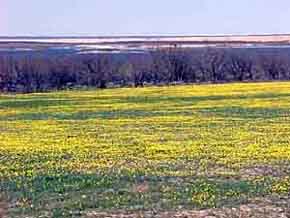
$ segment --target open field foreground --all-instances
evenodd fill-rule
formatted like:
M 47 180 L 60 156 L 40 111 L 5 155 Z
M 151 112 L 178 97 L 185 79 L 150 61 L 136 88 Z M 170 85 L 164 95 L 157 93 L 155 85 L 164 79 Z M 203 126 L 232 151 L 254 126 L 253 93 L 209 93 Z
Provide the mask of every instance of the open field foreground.
M 140 88 L 136 89 L 130 88 L 86 91 L 63 91 L 39 94 L 0 95 L 0 193 L 1 191 L 0 216 L 8 208 L 8 217 L 90 217 L 220 217 L 289 217 L 290 199 L 290 81 L 281 83 L 260 83 L 213 85 L 196 85 Z

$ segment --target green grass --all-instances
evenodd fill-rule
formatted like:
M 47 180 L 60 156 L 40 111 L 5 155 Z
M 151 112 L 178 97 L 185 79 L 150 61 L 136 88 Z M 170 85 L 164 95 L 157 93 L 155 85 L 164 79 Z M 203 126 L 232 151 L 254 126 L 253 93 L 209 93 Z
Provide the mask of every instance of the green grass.
M 158 210 L 187 209 L 196 209 L 239 205 L 254 197 L 289 194 L 290 187 L 290 83 L 261 83 L 166 87 L 132 88 L 84 91 L 62 91 L 53 93 L 5 95 L 0 95 L 0 190 L 11 205 L 10 217 L 32 216 L 57 217 L 80 217 L 92 210 L 104 211 L 125 210 L 149 210 L 153 208 Z M 144 191 L 139 191 L 138 187 L 146 187 Z

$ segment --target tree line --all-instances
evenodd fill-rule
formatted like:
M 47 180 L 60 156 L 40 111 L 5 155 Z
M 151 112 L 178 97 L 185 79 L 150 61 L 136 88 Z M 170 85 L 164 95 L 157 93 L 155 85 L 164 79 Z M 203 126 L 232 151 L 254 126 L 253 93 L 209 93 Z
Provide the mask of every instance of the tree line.
M 164 85 L 176 83 L 219 83 L 232 82 L 255 81 L 290 80 L 290 49 L 254 49 L 220 48 L 209 48 L 189 49 L 174 48 L 170 49 L 158 49 L 154 51 L 134 54 L 106 54 L 66 55 L 62 56 L 52 55 L 22 55 L 18 56 L 10 54 L 0 54 L 0 92 L 37 92 L 82 87 L 95 87 L 99 88 L 132 86 L 137 87 L 141 87 L 145 85 Z

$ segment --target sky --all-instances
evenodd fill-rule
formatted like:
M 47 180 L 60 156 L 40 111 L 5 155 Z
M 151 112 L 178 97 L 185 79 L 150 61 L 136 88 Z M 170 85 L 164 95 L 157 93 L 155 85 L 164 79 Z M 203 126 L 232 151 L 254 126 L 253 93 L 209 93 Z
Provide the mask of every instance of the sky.
M 0 0 L 0 36 L 99 36 L 122 35 L 195 35 L 208 34 L 212 35 L 223 34 L 253 34 L 290 33 L 290 0 L 172 0 Z

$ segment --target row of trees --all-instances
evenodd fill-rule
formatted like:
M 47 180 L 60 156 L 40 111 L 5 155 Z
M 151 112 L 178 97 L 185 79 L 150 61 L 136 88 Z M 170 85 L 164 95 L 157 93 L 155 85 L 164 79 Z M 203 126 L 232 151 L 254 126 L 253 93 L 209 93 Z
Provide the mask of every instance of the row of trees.
M 43 56 L 39 56 L 27 55 L 23 56 L 5 55 L 0 55 L 0 90 L 7 92 L 33 92 L 84 86 L 91 87 L 105 88 L 109 86 L 133 86 L 138 87 L 147 84 L 195 83 L 214 83 L 240 81 L 290 80 L 290 53 L 287 49 L 265 50 L 252 49 L 208 48 L 190 50 L 174 48 L 176 49 L 158 50 L 141 54 L 125 54 L 72 55 L 60 57 L 51 55 Z

